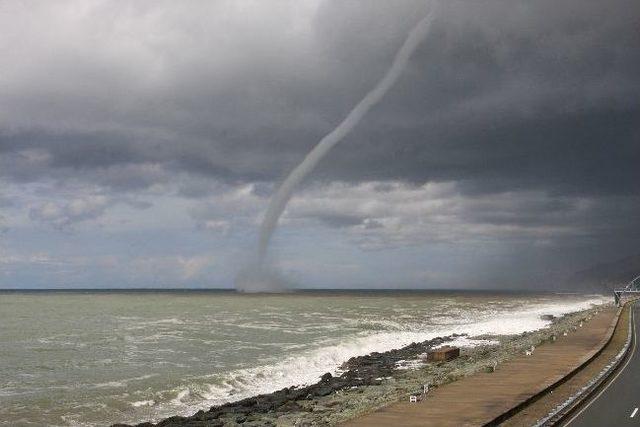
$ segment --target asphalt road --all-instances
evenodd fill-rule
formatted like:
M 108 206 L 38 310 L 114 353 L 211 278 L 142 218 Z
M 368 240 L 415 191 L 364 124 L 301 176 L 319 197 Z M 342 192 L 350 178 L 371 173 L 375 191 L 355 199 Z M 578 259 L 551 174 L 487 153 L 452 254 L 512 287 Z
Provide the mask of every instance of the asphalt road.
M 640 325 L 640 304 L 636 303 L 632 307 L 634 318 L 634 338 L 630 358 L 625 361 L 621 369 L 617 371 L 604 388 L 597 392 L 596 396 L 584 406 L 571 418 L 562 425 L 573 427 L 600 427 L 633 425 L 640 426 L 640 350 L 637 346 L 638 329 Z

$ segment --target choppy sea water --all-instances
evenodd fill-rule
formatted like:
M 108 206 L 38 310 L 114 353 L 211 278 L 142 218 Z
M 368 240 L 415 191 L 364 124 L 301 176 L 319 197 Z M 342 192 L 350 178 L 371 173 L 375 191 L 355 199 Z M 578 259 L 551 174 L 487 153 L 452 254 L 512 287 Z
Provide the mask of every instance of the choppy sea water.
M 117 422 L 137 422 L 180 414 L 188 415 L 199 409 L 296 384 L 314 383 L 322 373 L 334 370 L 352 356 L 401 347 L 407 344 L 453 333 L 482 334 L 512 334 L 544 327 L 549 322 L 539 319 L 542 314 L 560 315 L 610 301 L 604 296 L 463 292 L 326 292 L 273 295 L 241 295 L 229 292 L 47 292 L 20 293 L 0 292 L 0 425 L 104 425 Z

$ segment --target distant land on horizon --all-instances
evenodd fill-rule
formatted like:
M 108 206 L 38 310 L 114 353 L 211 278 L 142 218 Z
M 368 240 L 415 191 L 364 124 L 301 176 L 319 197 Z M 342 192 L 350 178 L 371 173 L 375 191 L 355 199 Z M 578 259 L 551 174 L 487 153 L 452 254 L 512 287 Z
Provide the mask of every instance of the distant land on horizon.
M 586 269 L 578 271 L 569 277 L 566 281 L 566 285 L 574 287 L 580 287 L 586 290 L 599 290 L 610 291 L 616 286 L 627 283 L 640 273 L 640 254 L 629 256 L 607 262 L 600 263 Z

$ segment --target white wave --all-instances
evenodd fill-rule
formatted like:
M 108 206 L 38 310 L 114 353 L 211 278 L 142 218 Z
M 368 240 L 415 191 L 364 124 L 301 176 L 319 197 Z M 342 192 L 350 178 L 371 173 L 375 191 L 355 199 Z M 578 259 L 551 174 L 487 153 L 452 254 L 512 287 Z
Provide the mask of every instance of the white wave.
M 183 320 L 176 318 L 167 318 L 165 319 L 160 319 L 153 321 L 147 321 L 143 323 L 150 325 L 155 324 L 166 324 L 181 325 L 185 323 Z
M 147 406 L 151 406 L 155 405 L 156 402 L 153 400 L 142 400 L 140 401 L 136 401 L 131 403 L 132 406 L 135 407 Z
M 190 390 L 191 389 L 188 388 L 180 390 L 175 398 L 170 401 L 174 405 L 180 405 L 184 404 L 184 400 L 190 396 Z
M 127 325 L 124 329 L 130 331 L 140 330 L 144 330 L 150 327 L 154 327 L 155 326 L 159 327 L 169 325 L 185 325 L 186 321 L 176 318 L 169 318 L 153 320 L 145 320 L 138 318 L 134 318 L 131 324 Z
M 150 374 L 146 375 L 118 380 L 101 383 L 93 384 L 92 388 L 113 388 L 126 387 L 130 382 L 139 381 L 145 380 L 160 375 L 158 374 Z
M 461 310 L 456 321 L 443 325 L 407 325 L 408 330 L 378 332 L 355 336 L 333 345 L 306 351 L 274 364 L 245 369 L 239 369 L 224 375 L 222 379 L 217 374 L 205 376 L 222 380 L 208 385 L 208 389 L 198 393 L 205 401 L 185 408 L 185 414 L 214 405 L 237 400 L 258 394 L 269 393 L 293 385 L 305 385 L 317 381 L 320 376 L 327 372 L 338 373 L 338 368 L 349 358 L 374 352 L 383 352 L 403 347 L 413 342 L 419 342 L 456 333 L 468 334 L 468 337 L 460 337 L 455 341 L 455 345 L 468 346 L 483 344 L 496 344 L 491 341 L 470 340 L 469 337 L 487 334 L 498 335 L 510 335 L 540 329 L 548 326 L 550 322 L 539 318 L 543 314 L 550 314 L 560 316 L 610 302 L 610 298 L 602 296 L 595 296 L 584 300 L 561 302 L 535 303 L 527 308 L 517 308 L 496 313 L 492 310 L 479 317 L 464 317 L 469 311 Z
M 93 388 L 111 388 L 126 387 L 126 381 L 108 381 L 110 382 L 97 383 L 93 385 Z
M 550 303 L 538 304 L 529 308 L 522 309 L 512 312 L 503 313 L 493 318 L 479 322 L 472 321 L 466 324 L 461 325 L 455 328 L 456 330 L 452 332 L 463 333 L 473 336 L 488 334 L 501 335 L 508 335 L 521 333 L 541 329 L 551 324 L 551 320 L 542 320 L 541 316 L 545 314 L 550 314 L 557 317 L 570 313 L 588 309 L 595 305 L 602 305 L 610 302 L 611 298 L 603 296 L 596 296 L 585 300 L 566 303 Z

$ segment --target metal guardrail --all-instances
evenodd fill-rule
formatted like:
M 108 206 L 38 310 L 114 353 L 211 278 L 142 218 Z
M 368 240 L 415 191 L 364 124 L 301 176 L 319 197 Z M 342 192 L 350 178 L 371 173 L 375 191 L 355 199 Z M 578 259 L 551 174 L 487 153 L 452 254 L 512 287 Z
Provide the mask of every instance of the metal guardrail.
M 632 309 L 629 318 L 629 326 L 627 339 L 623 348 L 601 372 L 577 392 L 562 403 L 554 408 L 549 414 L 535 423 L 533 427 L 546 427 L 555 425 L 560 421 L 579 403 L 590 396 L 595 390 L 599 388 L 620 365 L 623 361 L 629 350 L 634 336 L 634 313 Z
M 631 280 L 624 288 L 620 289 L 615 289 L 613 290 L 615 302 L 618 307 L 621 306 L 621 301 L 625 294 L 640 294 L 640 286 L 635 284 L 635 282 L 640 281 L 640 274 Z

